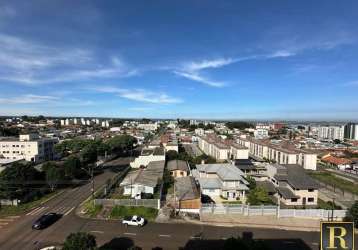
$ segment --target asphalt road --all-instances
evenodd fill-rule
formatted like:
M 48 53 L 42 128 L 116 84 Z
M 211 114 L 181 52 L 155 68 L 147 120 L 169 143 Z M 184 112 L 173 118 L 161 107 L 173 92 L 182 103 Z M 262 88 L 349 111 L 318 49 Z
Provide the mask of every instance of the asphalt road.
M 72 232 L 83 231 L 88 232 L 96 236 L 98 246 L 114 249 L 126 249 L 131 246 L 138 246 L 144 249 L 177 249 L 181 248 L 188 249 L 219 249 L 225 239 L 232 236 L 240 236 L 246 238 L 263 239 L 275 250 L 289 250 L 294 249 L 301 250 L 318 249 L 319 237 L 319 233 L 313 232 L 301 232 L 269 229 L 265 229 L 230 227 L 218 227 L 205 225 L 191 224 L 167 224 L 149 223 L 142 228 L 130 227 L 127 228 L 121 225 L 119 221 L 114 221 L 92 220 L 80 218 L 74 213 L 76 207 L 90 195 L 91 184 L 86 185 L 73 189 L 67 190 L 53 199 L 39 207 L 19 217 L 6 218 L 0 221 L 0 249 L 13 249 L 17 250 L 34 249 L 38 249 L 45 246 L 61 244 L 68 235 Z M 32 224 L 39 216 L 47 212 L 58 212 L 64 214 L 61 219 L 46 229 L 39 231 L 30 229 Z M 109 177 L 114 174 L 109 171 L 106 172 L 96 177 L 95 183 L 97 188 L 106 182 Z

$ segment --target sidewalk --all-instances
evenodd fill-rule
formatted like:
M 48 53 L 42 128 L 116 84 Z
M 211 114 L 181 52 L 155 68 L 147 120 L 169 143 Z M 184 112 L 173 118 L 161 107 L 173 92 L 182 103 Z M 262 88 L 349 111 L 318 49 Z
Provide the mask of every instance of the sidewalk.
M 291 218 L 277 218 L 274 216 L 251 216 L 253 217 L 245 216 L 229 215 L 225 215 L 201 214 L 201 222 L 205 224 L 217 226 L 235 226 L 246 227 L 269 228 L 289 230 L 306 231 L 320 231 L 320 219 L 315 219 Z

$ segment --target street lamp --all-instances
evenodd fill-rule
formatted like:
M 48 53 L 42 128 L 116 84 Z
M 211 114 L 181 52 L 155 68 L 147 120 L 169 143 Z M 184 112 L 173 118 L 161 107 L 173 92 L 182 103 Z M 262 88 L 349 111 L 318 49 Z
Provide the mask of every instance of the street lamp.
M 94 167 L 92 166 L 89 171 L 88 169 L 81 167 L 82 171 L 83 169 L 91 178 L 91 185 L 92 183 L 91 191 L 93 201 L 94 199 Z

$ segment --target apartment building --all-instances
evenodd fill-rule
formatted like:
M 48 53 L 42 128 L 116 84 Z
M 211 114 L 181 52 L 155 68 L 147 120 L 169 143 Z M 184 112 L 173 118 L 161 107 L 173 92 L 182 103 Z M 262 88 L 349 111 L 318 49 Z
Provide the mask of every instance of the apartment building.
M 249 155 L 252 157 L 274 161 L 279 164 L 297 164 L 301 166 L 305 169 L 316 170 L 317 160 L 317 154 L 311 151 L 296 148 L 293 144 L 287 141 L 278 141 L 274 142 L 269 140 L 257 140 L 250 137 L 245 138 L 238 138 L 236 142 L 240 145 L 249 147 Z
M 219 161 L 224 161 L 228 159 L 230 159 L 230 146 L 223 143 L 215 136 L 211 136 L 207 135 L 209 136 L 198 136 L 198 145 L 201 150 L 206 154 L 213 157 Z
M 198 136 L 198 147 L 206 154 L 213 157 L 219 161 L 223 161 L 233 159 L 248 159 L 248 150 L 245 146 L 234 143 L 230 141 L 226 141 L 219 138 L 214 134 L 203 136 Z
M 19 138 L 11 137 L 0 138 L 0 158 L 6 159 L 19 160 L 24 160 L 34 162 L 40 162 L 55 159 L 56 155 L 54 151 L 54 145 L 58 143 L 58 138 L 41 138 L 36 134 L 27 134 L 25 135 L 20 135 Z
M 266 166 L 268 179 L 274 186 L 276 190 L 275 196 L 280 203 L 284 206 L 304 206 L 313 207 L 317 205 L 318 199 L 318 190 L 319 186 L 311 177 L 307 175 L 302 167 L 296 164 L 270 164 Z
M 323 140 L 334 140 L 338 139 L 339 140 L 343 140 L 344 138 L 344 126 L 320 126 L 318 129 L 318 139 Z
M 141 129 L 147 131 L 153 131 L 157 130 L 158 126 L 159 128 L 158 123 L 140 123 L 142 124 L 138 124 L 137 127 L 139 129 Z
M 349 123 L 345 125 L 344 130 L 344 138 L 347 139 L 354 140 L 358 140 L 358 124 L 354 123 Z

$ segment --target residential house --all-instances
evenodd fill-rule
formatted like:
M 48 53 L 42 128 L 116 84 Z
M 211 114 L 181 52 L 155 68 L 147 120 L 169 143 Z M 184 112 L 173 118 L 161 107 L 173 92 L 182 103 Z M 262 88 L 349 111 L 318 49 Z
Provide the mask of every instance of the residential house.
M 201 193 L 207 195 L 211 197 L 219 197 L 221 196 L 226 199 L 233 200 L 240 200 L 245 202 L 246 198 L 246 191 L 249 190 L 248 186 L 248 182 L 245 180 L 243 172 L 233 165 L 228 163 L 222 164 L 202 164 L 196 165 L 196 169 L 192 170 L 193 175 L 200 185 Z
M 266 164 L 258 162 L 253 163 L 250 159 L 236 159 L 234 163 L 236 167 L 242 171 L 246 176 L 249 176 L 253 178 L 257 181 L 262 181 L 267 179 L 267 171 L 265 166 Z
M 129 195 L 133 198 L 140 199 L 142 196 L 142 194 L 153 194 L 159 190 L 160 186 L 161 180 L 163 176 L 165 161 L 151 161 L 146 168 L 144 168 L 129 172 L 122 182 L 121 182 L 120 186 L 124 188 L 123 195 Z
M 345 158 L 336 157 L 329 154 L 327 155 L 322 157 L 321 160 L 324 163 L 329 166 L 334 167 L 340 170 L 350 169 L 353 162 L 352 160 Z
M 304 206 L 313 207 L 317 205 L 318 197 L 318 190 L 319 186 L 311 177 L 306 174 L 304 170 L 300 165 L 294 164 L 270 164 L 266 166 L 269 181 L 275 186 L 277 192 L 275 196 L 282 206 Z
M 175 179 L 175 199 L 176 207 L 180 210 L 186 210 L 188 211 L 193 210 L 197 210 L 201 208 L 201 194 L 194 177 L 190 176 Z
M 170 175 L 174 177 L 174 178 L 185 177 L 189 175 L 190 170 L 189 166 L 187 162 L 182 160 L 172 160 L 167 163 L 167 168 L 170 173 Z
M 134 168 L 146 167 L 150 162 L 157 161 L 165 161 L 165 152 L 163 147 L 155 147 L 153 148 L 143 148 L 139 157 L 135 158 L 136 159 L 132 162 L 130 164 L 131 167 Z

